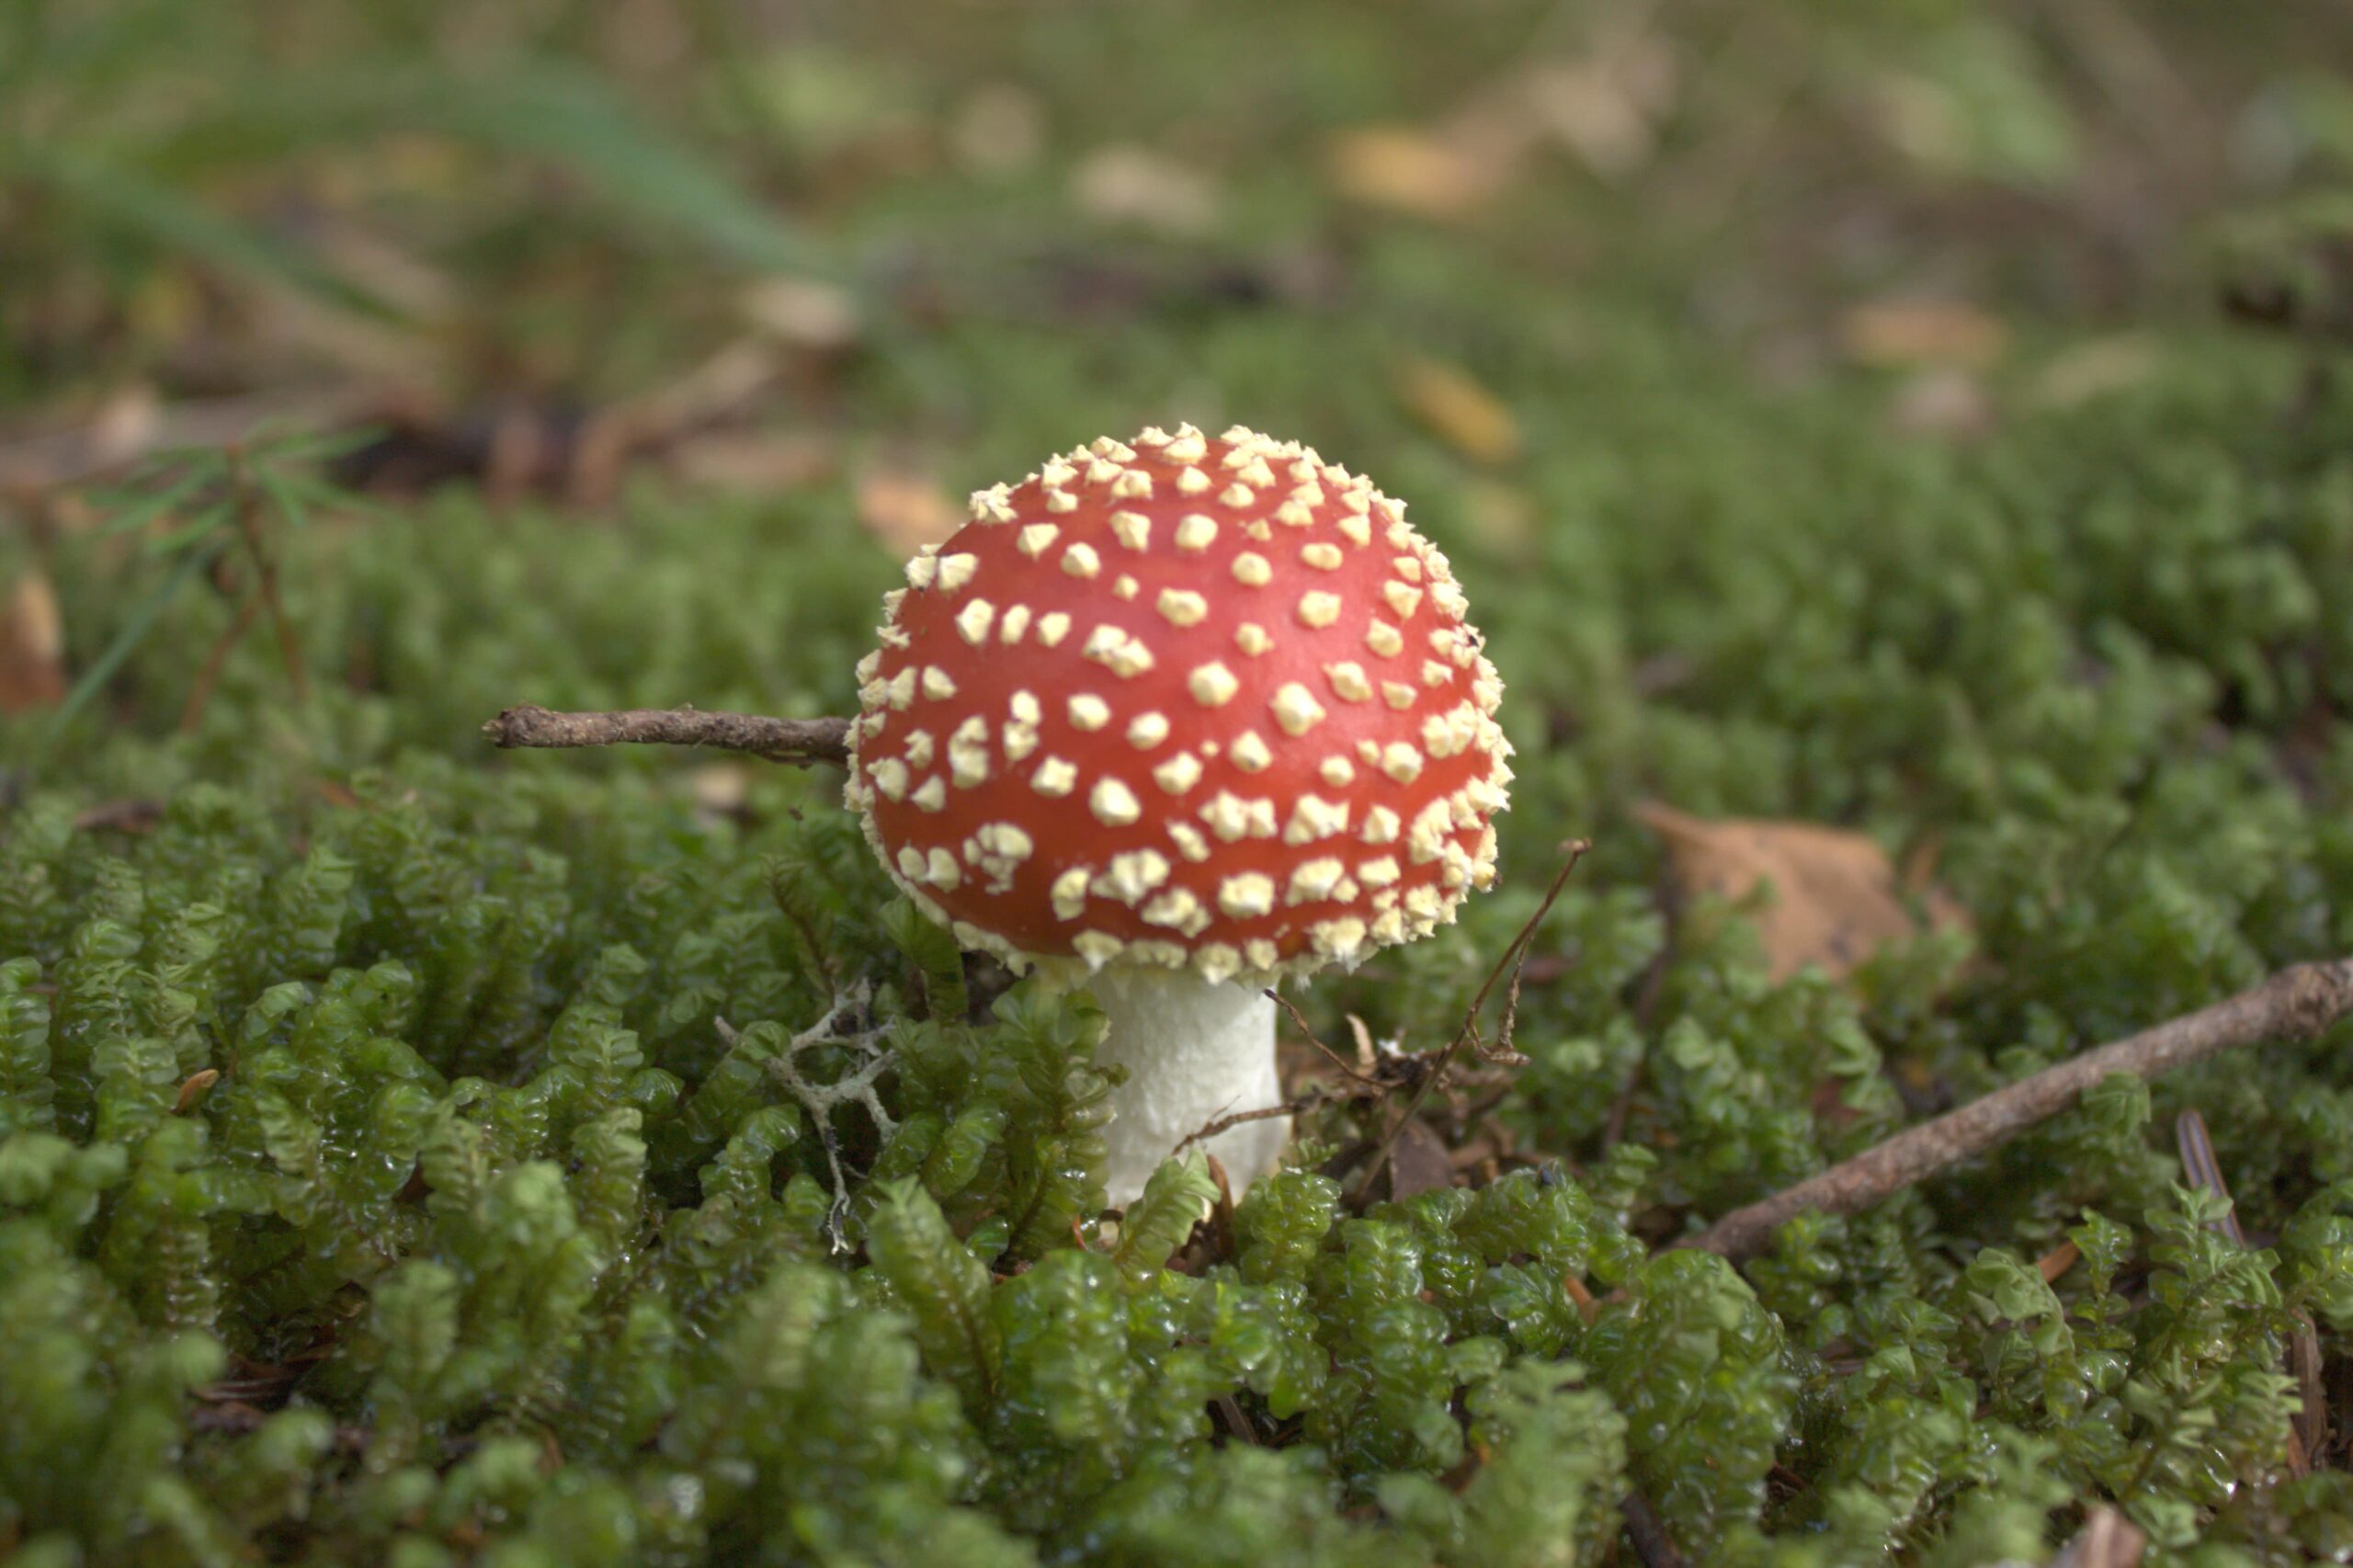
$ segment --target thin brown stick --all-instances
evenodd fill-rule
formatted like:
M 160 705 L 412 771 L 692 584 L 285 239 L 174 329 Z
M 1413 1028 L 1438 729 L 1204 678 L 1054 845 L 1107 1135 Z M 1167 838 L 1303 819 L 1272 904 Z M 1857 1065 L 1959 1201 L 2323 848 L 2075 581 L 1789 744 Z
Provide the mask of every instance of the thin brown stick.
M 2288 1434 L 2287 1462 L 2290 1475 L 2299 1478 L 2311 1474 L 2325 1430 L 2325 1410 L 2313 1396 L 2318 1392 L 2316 1328 L 2309 1313 L 2298 1308 L 2294 1313 L 2299 1327 L 2291 1334 L 2286 1361 L 2290 1375 L 2297 1380 L 2302 1403 Z M 2202 1114 L 2193 1107 L 2181 1111 L 2176 1122 L 2177 1145 L 2189 1183 L 2209 1191 L 2232 1206 L 2211 1227 L 2244 1250 L 2250 1245 Z M 2307 1343 L 2314 1375 L 2307 1380 L 2303 1374 Z
M 1361 1083 L 1377 1082 L 1320 1040 L 1296 1004 L 1271 986 L 1261 993 L 1285 1013 L 1305 1040 L 1350 1079 Z
M 1640 1491 L 1630 1491 L 1620 1504 L 1628 1536 L 1645 1568 L 1685 1568 L 1687 1562 L 1659 1516 Z
M 310 687 L 298 637 L 279 595 L 277 562 L 263 536 L 260 521 L 262 498 L 246 468 L 244 459 L 240 455 L 234 461 L 235 500 L 233 509 L 236 526 L 256 572 L 256 596 L 271 622 L 292 691 L 297 700 L 307 700 Z
M 2071 1059 L 1882 1142 L 1864 1153 L 1761 1201 L 1734 1210 L 1677 1245 L 1701 1248 L 1741 1262 L 1764 1251 L 1775 1228 L 1805 1210 L 1840 1215 L 1855 1213 L 1934 1174 L 1986 1152 L 2020 1131 L 2075 1105 L 2085 1092 L 2111 1073 L 2145 1078 L 2262 1041 L 2312 1038 L 2353 1011 L 2353 957 L 2295 966 L 2239 994 Z
M 1585 839 L 1564 842 L 1561 847 L 1565 858 L 1538 906 L 1494 964 L 1467 1008 L 1461 1025 L 1412 1091 L 1399 1115 L 1391 1122 L 1366 1167 L 1359 1191 L 1369 1193 L 1392 1157 L 1398 1138 L 1444 1077 L 1464 1043 L 1471 1043 L 1483 1053 L 1489 1049 L 1478 1031 L 1478 1018 L 1494 989 L 1507 971 L 1512 975 L 1515 996 L 1518 971 L 1538 928 L 1592 844 Z M 1507 1035 L 1500 1041 L 1506 1060 L 1510 1059 Z
M 186 701 L 180 722 L 181 733 L 193 733 L 198 728 L 222 672 L 229 654 L 248 631 L 263 607 L 258 593 L 247 595 L 239 606 L 231 621 L 215 641 L 201 665 Z
M 526 704 L 506 710 L 483 727 L 483 733 L 500 748 L 531 747 L 556 748 L 599 746 L 621 744 L 654 744 L 720 748 L 754 754 L 772 762 L 804 767 L 824 763 L 847 765 L 849 720 L 834 717 L 795 720 L 688 709 L 565 712 Z
M 73 825 L 77 832 L 113 831 L 133 834 L 152 832 L 163 820 L 165 809 L 161 801 L 134 798 L 106 802 L 85 810 L 75 816 Z
M 1299 1096 L 1279 1104 L 1226 1114 L 1203 1124 L 1172 1149 L 1172 1157 L 1181 1154 L 1197 1142 L 1214 1138 L 1236 1126 L 1276 1118 L 1302 1118 L 1331 1103 L 1358 1099 L 1378 1092 L 1378 1086 L 1367 1091 L 1332 1090 L 1319 1084 Z

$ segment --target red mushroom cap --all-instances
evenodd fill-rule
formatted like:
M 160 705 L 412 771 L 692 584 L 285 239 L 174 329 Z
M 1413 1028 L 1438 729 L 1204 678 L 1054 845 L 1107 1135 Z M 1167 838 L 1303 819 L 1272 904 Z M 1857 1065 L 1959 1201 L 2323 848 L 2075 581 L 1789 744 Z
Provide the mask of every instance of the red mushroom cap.
M 1509 748 L 1493 717 L 1502 691 L 1443 556 L 1403 520 L 1403 506 L 1306 449 L 1236 427 L 1211 440 L 1188 425 L 1057 456 L 1020 483 L 975 494 L 971 524 L 908 563 L 908 588 L 887 595 L 881 648 L 864 662 L 847 797 L 899 884 L 965 944 L 1015 962 L 1058 959 L 1191 966 L 1212 979 L 1312 969 L 1428 933 L 1494 875 L 1493 814 L 1506 806 Z

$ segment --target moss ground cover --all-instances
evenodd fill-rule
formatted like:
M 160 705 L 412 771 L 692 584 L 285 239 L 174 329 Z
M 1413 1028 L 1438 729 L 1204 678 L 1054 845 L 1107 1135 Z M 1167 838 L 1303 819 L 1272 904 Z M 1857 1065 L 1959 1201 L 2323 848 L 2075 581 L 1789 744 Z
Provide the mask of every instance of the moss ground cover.
M 1301 132 L 1284 154 L 1232 176 L 1217 237 L 1116 246 L 1183 276 L 1312 239 L 1346 251 L 1340 295 L 1149 285 L 1115 322 L 996 292 L 899 315 L 827 372 L 828 416 L 882 458 L 920 435 L 946 482 L 982 484 L 1103 430 L 1242 416 L 1374 473 L 1453 558 L 1504 678 L 1518 773 L 1501 886 L 1450 931 L 1299 996 L 1316 1033 L 1437 1048 L 1540 895 L 1567 835 L 1597 846 L 1537 932 L 1506 1090 L 1470 1121 L 1509 1160 L 1401 1200 L 1354 1206 L 1313 1165 L 1355 1133 L 1338 1112 L 1302 1127 L 1302 1160 L 1196 1234 L 1206 1176 L 1173 1164 L 1117 1225 L 1102 1223 L 1094 1012 L 970 964 L 893 898 L 837 800 L 838 777 L 672 754 L 492 755 L 475 732 L 509 702 L 843 713 L 894 562 L 862 528 L 849 476 L 732 497 L 646 479 L 596 512 L 451 488 L 278 536 L 279 583 L 312 687 L 298 700 L 266 638 L 236 643 L 194 729 L 176 727 L 231 606 L 180 594 L 95 701 L 53 734 L 40 712 L 0 722 L 0 1548 L 22 1563 L 1572 1563 L 1631 1561 L 1620 1507 L 1632 1491 L 1696 1562 L 2042 1562 L 2098 1504 L 2120 1507 L 2165 1563 L 2287 1562 L 2353 1554 L 2341 1438 L 2295 1452 L 2292 1342 L 2316 1333 L 2332 1431 L 2353 1304 L 2353 1032 L 2263 1047 L 2145 1085 L 2118 1082 L 2009 1146 L 1847 1221 L 1799 1220 L 1745 1269 L 1665 1244 L 1922 1117 L 2353 940 L 2353 391 L 2307 347 L 2230 332 L 2149 284 L 2131 324 L 2026 306 L 1968 432 L 1892 424 L 1903 374 L 1839 361 L 1799 374 L 1702 316 L 1711 274 L 1671 214 L 1562 286 L 1570 246 L 1611 250 L 1609 191 L 1502 206 L 1474 232 L 1333 205 Z M 1642 803 L 1843 824 L 1933 866 L 1970 926 L 1881 953 L 1847 979 L 1768 977 L 1750 905 L 1662 906 Z M 1297 11 L 1313 127 L 1449 102 L 1499 20 L 1442 44 L 1405 19 L 1355 31 Z M 994 191 L 916 173 L 845 203 L 840 233 L 953 248 L 1061 200 L 1042 173 Z M 40 544 L 79 660 L 122 630 L 143 563 L 122 540 L 69 527 Z M 1400 370 L 1403 348 L 1437 356 L 1506 404 L 1518 451 L 1486 455 Z M 1122 137 L 1149 106 L 1100 101 L 1043 24 L 995 63 L 1052 77 L 1062 120 Z M 2241 1233 L 2184 1173 L 2172 1129 L 2189 1108 L 2208 1124 Z M 1130 47 L 1167 47 L 1164 92 L 1210 78 L 1166 11 L 1138 7 Z

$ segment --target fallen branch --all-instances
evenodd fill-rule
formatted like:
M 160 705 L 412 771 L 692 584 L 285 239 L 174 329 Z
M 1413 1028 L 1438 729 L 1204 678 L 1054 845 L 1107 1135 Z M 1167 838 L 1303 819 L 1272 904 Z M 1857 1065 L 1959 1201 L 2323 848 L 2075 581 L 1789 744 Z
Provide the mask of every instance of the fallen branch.
M 525 704 L 507 710 L 483 726 L 483 733 L 496 746 L 557 748 L 598 746 L 623 744 L 653 744 L 710 747 L 749 753 L 777 763 L 804 767 L 824 763 L 846 765 L 849 720 L 832 717 L 798 720 L 684 709 L 563 712 Z
M 1715 1252 L 1737 1263 L 1763 1252 L 1775 1228 L 1804 1210 L 1844 1216 L 1869 1208 L 1906 1187 L 1983 1153 L 2075 1104 L 2085 1092 L 2109 1074 L 2122 1073 L 2144 1079 L 2240 1048 L 2269 1040 L 2312 1038 L 2353 1012 L 2353 957 L 2295 966 L 2239 994 L 2068 1060 L 1881 1142 L 1864 1153 L 1761 1201 L 1727 1213 L 1699 1233 L 1674 1244 Z
M 1620 1503 L 1626 1532 L 1645 1568 L 1685 1568 L 1688 1561 L 1677 1546 L 1664 1521 L 1639 1490 L 1631 1490 Z

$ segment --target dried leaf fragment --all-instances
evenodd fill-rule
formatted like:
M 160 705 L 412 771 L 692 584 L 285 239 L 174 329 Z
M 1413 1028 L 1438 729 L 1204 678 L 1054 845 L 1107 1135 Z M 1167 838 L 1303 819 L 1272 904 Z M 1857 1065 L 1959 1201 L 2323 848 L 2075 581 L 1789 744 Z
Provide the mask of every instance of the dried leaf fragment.
M 1654 801 L 1637 807 L 1637 815 L 1665 842 L 1672 876 L 1680 892 L 1737 900 L 1769 882 L 1774 901 L 1756 916 L 1771 972 L 1779 981 L 1813 963 L 1839 978 L 1883 947 L 1916 937 L 1919 927 L 1900 896 L 1896 870 L 1878 843 L 1862 834 L 1802 823 L 1754 819 L 1705 820 Z M 1931 887 L 1922 893 L 1931 930 L 1966 926 L 1966 915 L 1948 897 Z
M 0 714 L 14 714 L 51 708 L 63 699 L 68 687 L 63 667 L 63 618 L 55 594 L 46 576 L 36 569 L 20 574 L 0 602 Z
M 1945 299 L 1883 299 L 1847 309 L 1839 323 L 1839 337 L 1847 357 L 1859 363 L 1881 368 L 1947 363 L 1980 369 L 1999 360 L 2008 346 L 2009 331 L 2002 320 L 1966 301 Z
M 936 482 L 917 474 L 890 470 L 875 470 L 860 477 L 856 487 L 856 508 L 862 525 L 897 556 L 911 555 L 920 545 L 942 543 L 966 520 L 964 512 Z
M 1100 221 L 1134 225 L 1178 236 L 1196 235 L 1213 228 L 1218 215 L 1218 189 L 1212 178 L 1155 149 L 1133 144 L 1116 144 L 1095 151 L 1073 172 L 1072 198 L 1082 211 Z
M 1520 428 L 1510 409 L 1494 393 L 1460 367 L 1417 356 L 1401 362 L 1392 380 L 1401 403 L 1428 429 L 1462 455 L 1483 463 L 1502 463 L 1518 455 L 1521 446 Z
M 1334 187 L 1340 195 L 1361 203 L 1438 222 L 1465 219 L 1487 202 L 1503 185 L 1508 172 L 1498 160 L 1480 157 L 1462 146 L 1412 126 L 1364 126 L 1339 133 L 1329 145 L 1327 165 Z

